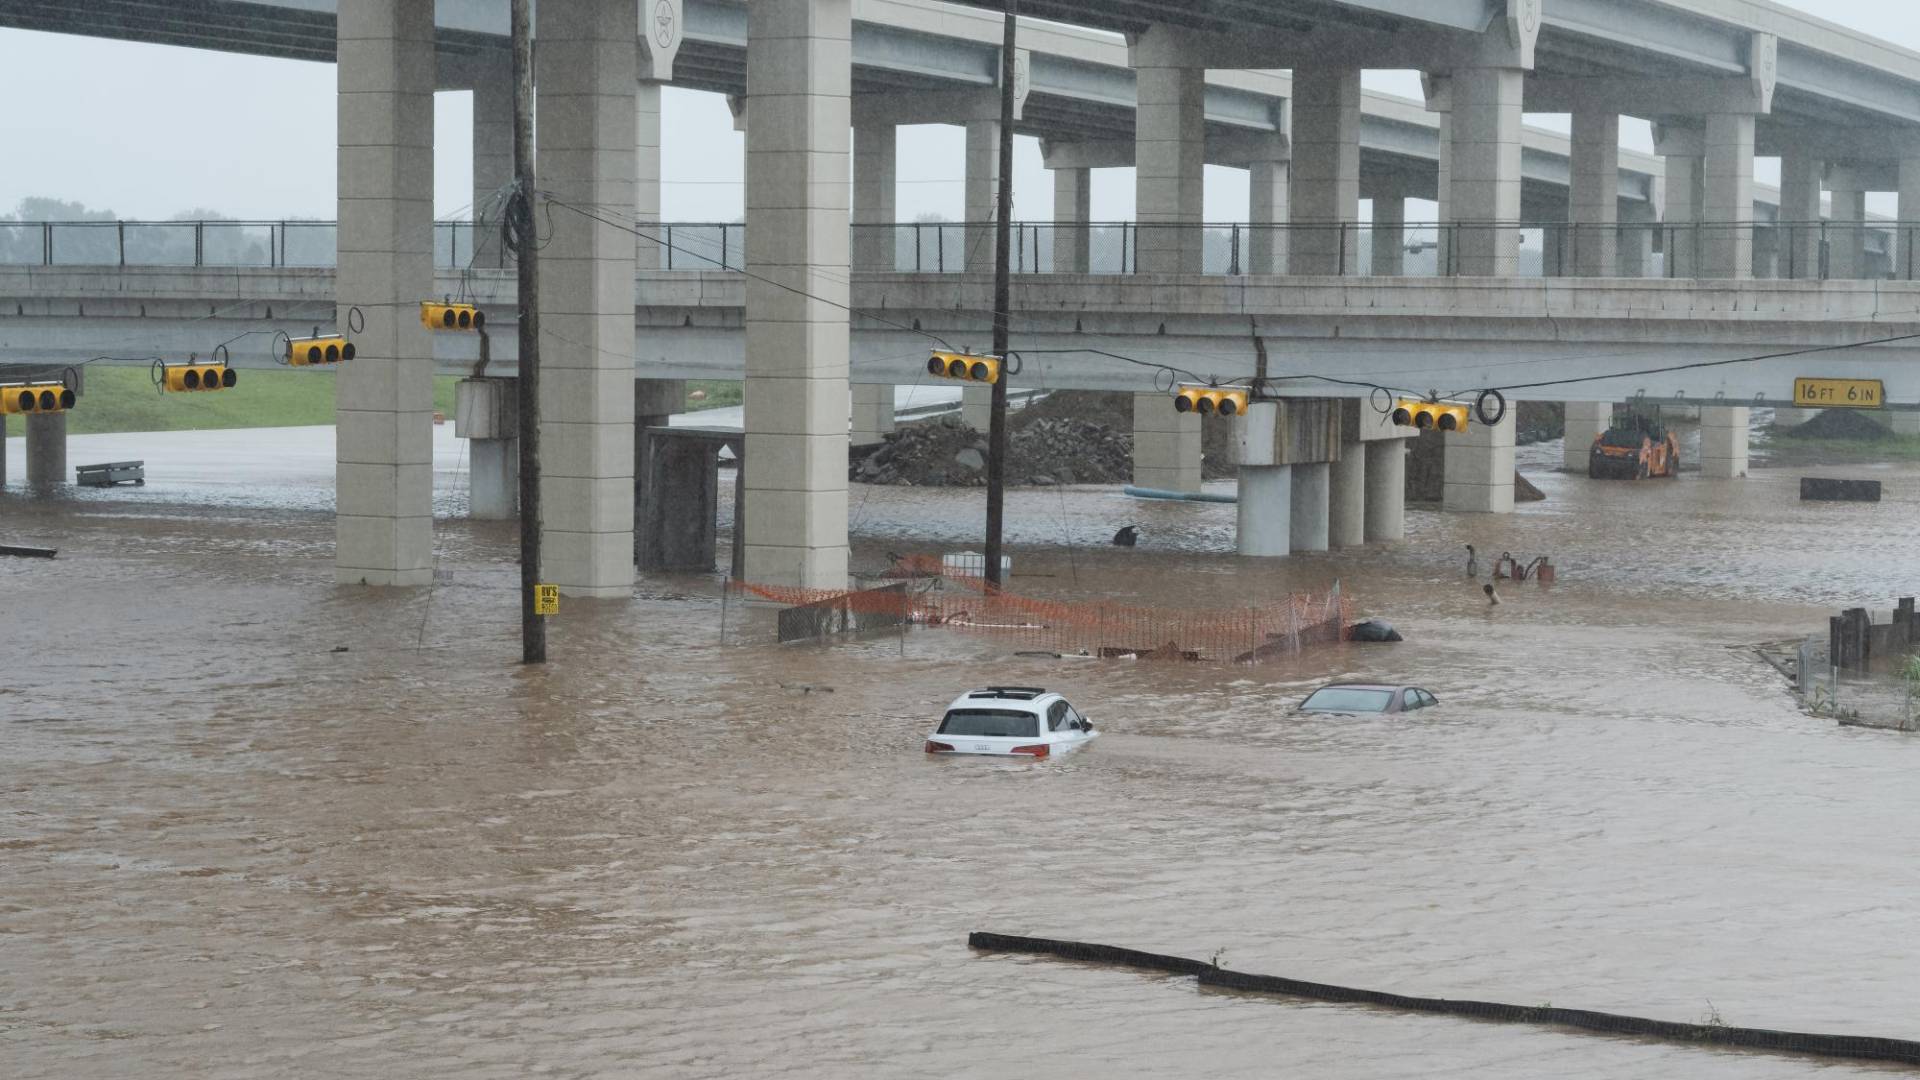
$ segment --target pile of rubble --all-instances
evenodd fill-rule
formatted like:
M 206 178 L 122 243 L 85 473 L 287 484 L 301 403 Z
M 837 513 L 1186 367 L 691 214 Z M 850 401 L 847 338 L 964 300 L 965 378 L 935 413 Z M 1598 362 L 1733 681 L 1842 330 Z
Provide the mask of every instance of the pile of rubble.
M 1010 485 L 1107 484 L 1128 482 L 1131 474 L 1132 435 L 1090 420 L 1036 415 L 1011 425 L 1006 480 Z M 853 459 L 849 479 L 862 483 L 919 486 L 984 486 L 986 475 L 987 435 L 963 424 L 957 417 L 945 417 L 930 421 L 901 425 L 879 446 Z

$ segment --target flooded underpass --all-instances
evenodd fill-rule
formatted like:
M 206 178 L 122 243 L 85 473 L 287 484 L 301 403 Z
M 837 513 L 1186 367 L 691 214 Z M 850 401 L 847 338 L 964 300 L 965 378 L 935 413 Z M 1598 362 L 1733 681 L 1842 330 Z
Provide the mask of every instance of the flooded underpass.
M 1920 877 L 1906 828 L 1920 741 L 1809 717 L 1745 645 L 1817 631 L 1837 607 L 1912 593 L 1920 468 L 1824 469 L 1886 481 L 1880 505 L 1800 504 L 1793 472 L 1611 484 L 1529 470 L 1548 498 L 1502 518 L 1412 511 L 1404 546 L 1260 563 L 1231 557 L 1232 506 L 1134 502 L 1105 489 L 1021 489 L 1008 498 L 1016 590 L 1207 611 L 1340 583 L 1359 613 L 1389 616 L 1408 638 L 1402 645 L 1331 647 L 1262 666 L 1132 664 L 1019 657 L 988 633 L 935 629 L 827 647 L 774 647 L 768 612 L 723 611 L 715 578 L 645 578 L 631 603 L 564 602 L 545 671 L 518 667 L 513 525 L 441 520 L 432 590 L 335 589 L 326 509 L 242 473 L 48 500 L 0 495 L 0 536 L 60 547 L 59 560 L 1 560 L 0 1037 L 8 1077 L 1166 1076 L 1781 1077 L 1882 1069 L 1202 991 L 1189 980 L 969 951 L 970 929 L 1097 941 L 1204 958 L 1243 970 L 1419 994 L 1608 1010 L 1685 1021 L 1916 1038 L 1911 905 Z M 926 758 L 919 744 L 955 693 L 988 682 L 1046 685 L 1065 692 L 1105 733 L 1087 752 L 1035 766 Z M 976 546 L 980 492 L 855 487 L 856 566 L 877 571 L 893 553 Z M 1346 675 L 1426 685 L 1443 705 L 1405 718 L 1296 719 L 1284 713 L 1312 684 Z M 1558 584 L 1507 583 L 1493 609 L 1464 571 L 1467 542 L 1482 554 L 1552 555 Z M 457 459 L 440 475 L 442 509 L 462 501 Z M 1116 550 L 1105 538 L 1137 521 L 1142 546 Z

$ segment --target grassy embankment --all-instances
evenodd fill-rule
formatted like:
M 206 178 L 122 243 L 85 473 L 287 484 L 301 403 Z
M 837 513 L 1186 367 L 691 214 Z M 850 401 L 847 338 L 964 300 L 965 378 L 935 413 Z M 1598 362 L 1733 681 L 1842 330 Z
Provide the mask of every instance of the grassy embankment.
M 330 371 L 243 371 L 235 388 L 217 393 L 161 394 L 154 390 L 147 369 L 92 367 L 86 373 L 86 392 L 68 418 L 68 433 L 77 434 L 325 425 L 334 422 L 334 373 Z M 688 402 L 691 409 L 740 404 L 739 382 L 688 382 L 688 391 L 705 390 L 706 398 Z M 456 376 L 435 376 L 434 409 L 450 417 L 453 412 Z M 24 435 L 24 417 L 7 418 L 7 435 Z
M 1920 436 L 1895 436 L 1874 440 L 1859 440 L 1824 438 L 1796 438 L 1789 432 L 1773 434 L 1767 444 L 1773 458 L 1784 463 L 1803 462 L 1807 463 L 1888 462 L 1920 461 Z

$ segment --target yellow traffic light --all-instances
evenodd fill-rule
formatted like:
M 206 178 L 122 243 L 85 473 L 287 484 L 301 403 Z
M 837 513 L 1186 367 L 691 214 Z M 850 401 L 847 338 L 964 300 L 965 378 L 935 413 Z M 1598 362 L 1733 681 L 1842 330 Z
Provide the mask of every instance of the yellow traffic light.
M 291 366 L 306 366 L 338 363 L 353 360 L 356 347 L 341 334 L 289 339 L 284 361 Z
M 937 351 L 932 353 L 927 366 L 928 373 L 935 376 L 975 382 L 998 383 L 1002 368 L 1002 359 L 997 357 Z
M 1454 402 L 1421 401 L 1416 399 L 1400 399 L 1395 401 L 1391 416 L 1396 425 L 1414 427 L 1420 429 L 1435 429 L 1445 432 L 1463 432 L 1468 429 L 1470 417 L 1470 406 Z
M 0 415 L 61 412 L 73 408 L 77 400 L 73 391 L 60 382 L 34 382 L 0 386 Z
M 476 331 L 482 329 L 485 323 L 485 314 L 471 304 L 459 303 L 441 303 L 424 300 L 421 304 L 421 319 L 424 326 L 431 330 L 458 331 Z
M 1174 397 L 1176 412 L 1194 412 L 1204 416 L 1210 415 L 1233 416 L 1246 412 L 1249 396 L 1247 389 L 1239 387 L 1215 387 L 1196 385 L 1182 385 L 1177 387 Z
M 164 392 L 216 391 L 234 386 L 237 381 L 237 372 L 223 364 L 205 364 L 196 362 L 161 365 L 161 385 Z

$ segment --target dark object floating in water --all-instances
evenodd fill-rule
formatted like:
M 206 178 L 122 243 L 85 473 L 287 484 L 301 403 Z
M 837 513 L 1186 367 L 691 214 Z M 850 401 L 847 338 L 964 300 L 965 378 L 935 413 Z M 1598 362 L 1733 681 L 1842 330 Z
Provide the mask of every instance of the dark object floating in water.
M 1135 524 L 1126 526 L 1117 531 L 1111 541 L 1114 546 L 1134 547 L 1137 543 L 1139 526 Z
M 0 545 L 0 556 L 9 556 L 53 559 L 56 555 L 57 549 L 10 545 Z
M 1357 642 L 1399 642 L 1405 640 L 1389 622 L 1378 618 L 1372 618 L 1356 623 L 1348 629 L 1348 639 Z

